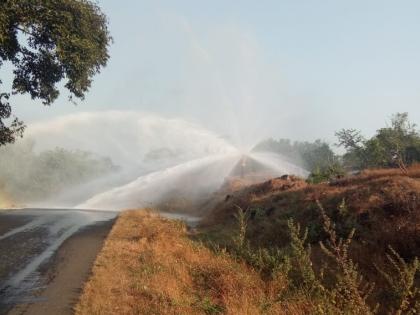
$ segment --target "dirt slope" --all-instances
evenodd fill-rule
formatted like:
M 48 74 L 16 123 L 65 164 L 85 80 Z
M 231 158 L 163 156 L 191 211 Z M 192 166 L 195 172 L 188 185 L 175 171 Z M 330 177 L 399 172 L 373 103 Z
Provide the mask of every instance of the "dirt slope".
M 359 175 L 341 179 L 333 182 L 315 185 L 310 185 L 300 179 L 293 177 L 282 179 L 278 178 L 244 188 L 235 192 L 226 194 L 224 199 L 214 206 L 202 223 L 202 227 L 222 233 L 231 229 L 235 222 L 235 216 L 239 207 L 250 214 L 248 238 L 258 245 L 282 245 L 288 241 L 286 225 L 287 219 L 292 218 L 308 228 L 310 241 L 316 243 L 323 238 L 319 209 L 316 203 L 317 199 L 336 223 L 339 231 L 344 237 L 352 228 L 356 228 L 356 239 L 363 243 L 366 250 L 383 251 L 390 245 L 396 249 L 405 257 L 409 258 L 420 255 L 420 166 L 409 169 L 409 174 L 403 174 L 398 170 L 380 170 L 366 171 Z

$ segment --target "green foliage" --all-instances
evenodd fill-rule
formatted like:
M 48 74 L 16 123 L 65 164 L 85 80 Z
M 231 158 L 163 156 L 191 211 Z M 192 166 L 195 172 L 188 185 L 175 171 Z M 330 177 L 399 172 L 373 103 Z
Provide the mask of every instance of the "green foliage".
M 328 165 L 325 165 L 323 168 L 317 167 L 312 171 L 308 177 L 307 182 L 314 184 L 316 184 L 332 180 L 338 178 L 343 177 L 346 173 L 343 168 L 341 164 L 337 161 L 336 161 Z
M 248 212 L 243 210 L 243 209 L 238 206 L 236 206 L 238 210 L 237 215 L 236 213 L 235 217 L 238 223 L 238 232 L 236 236 L 235 236 L 233 240 L 235 245 L 238 250 L 243 250 L 246 246 L 246 232 L 248 221 Z
M 304 160 L 302 159 L 301 152 L 301 147 L 307 143 L 295 142 L 292 143 L 290 139 L 281 139 L 275 140 L 271 138 L 260 142 L 252 149 L 255 151 L 263 151 L 274 152 L 283 155 L 284 157 L 294 161 L 298 164 L 304 164 Z M 306 146 L 310 146 L 309 142 Z
M 11 109 L 10 105 L 8 101 L 10 95 L 7 93 L 3 93 L 2 94 L 0 90 L 0 146 L 10 143 L 14 142 L 17 137 L 22 137 L 25 127 L 22 121 L 21 121 L 16 118 L 14 118 L 8 126 L 4 121 L 5 119 L 9 119 L 11 115 Z M 2 82 L 0 79 L 0 86 Z M 1 60 L 0 65 L 1 67 Z
M 370 139 L 366 139 L 361 136 L 360 132 L 353 129 L 343 129 L 337 132 L 338 144 L 347 150 L 343 158 L 346 166 L 356 169 L 390 167 L 400 167 L 404 172 L 407 165 L 420 161 L 420 134 L 416 129 L 416 125 L 410 122 L 407 113 L 397 113 L 392 117 L 390 126 L 377 130 L 376 134 Z
M 315 274 L 312 264 L 310 254 L 311 256 L 311 249 L 310 245 L 305 245 L 308 234 L 307 228 L 302 234 L 301 227 L 291 219 L 288 221 L 288 225 L 290 236 L 290 257 L 292 264 L 292 268 L 291 268 L 288 276 L 291 278 L 291 282 L 296 289 L 302 290 L 307 294 L 312 294 L 322 289 L 322 287 Z
M 46 105 L 50 105 L 59 96 L 58 83 L 65 79 L 65 88 L 70 92 L 70 98 L 75 97 L 83 100 L 85 94 L 91 86 L 92 77 L 99 72 L 101 68 L 105 66 L 109 57 L 108 52 L 108 47 L 111 40 L 107 26 L 107 19 L 100 9 L 94 2 L 87 0 L 5 0 L 0 2 L 0 69 L 4 62 L 10 62 L 14 68 L 13 73 L 12 91 L 0 93 L 0 145 L 14 141 L 17 136 L 21 136 L 23 129 L 22 122 L 16 119 L 7 127 L 4 121 L 11 116 L 11 107 L 8 100 L 11 93 L 29 94 L 32 99 L 39 99 Z
M 198 306 L 203 310 L 205 314 L 209 315 L 220 314 L 224 312 L 224 308 L 221 306 L 212 302 L 210 298 L 206 297 L 204 297 L 200 302 L 199 300 Z
M 328 144 L 320 140 L 316 140 L 315 142 L 301 142 L 297 141 L 292 143 L 289 139 L 281 139 L 277 140 L 271 139 L 263 141 L 256 145 L 253 150 L 258 151 L 266 151 L 278 153 L 291 160 L 293 163 L 302 165 L 305 168 L 312 172 L 318 168 L 319 169 L 324 170 L 337 162 L 337 157 Z
M 275 278 L 278 273 L 286 274 L 290 269 L 290 262 L 288 257 L 283 250 L 276 248 L 260 248 L 256 249 L 252 247 L 246 237 L 246 235 L 249 217 L 249 212 L 244 210 L 237 205 L 238 212 L 235 216 L 237 221 L 238 226 L 237 230 L 232 239 L 233 246 L 230 250 L 235 257 L 240 260 L 242 259 L 255 268 L 265 276 L 271 278 Z
M 343 129 L 337 132 L 336 133 L 336 137 L 337 135 L 339 141 L 338 145 L 343 147 L 347 150 L 352 149 L 354 150 L 361 149 L 365 140 L 363 136 L 361 135 L 360 131 L 358 131 L 354 129 Z
M 290 258 L 287 251 L 281 249 L 276 247 L 270 248 L 261 248 L 253 249 L 249 246 L 248 262 L 253 266 L 261 273 L 265 276 L 267 276 L 272 279 L 276 278 L 280 275 L 287 275 L 292 268 Z
M 335 284 L 330 293 L 330 298 L 334 305 L 344 314 L 372 314 L 376 312 L 368 306 L 367 299 L 372 291 L 374 286 L 364 281 L 356 265 L 349 256 L 349 248 L 356 230 L 352 230 L 346 239 L 339 238 L 336 232 L 334 223 L 330 220 L 321 204 L 318 203 L 323 221 L 324 230 L 328 236 L 326 242 L 320 242 L 320 245 L 325 254 L 331 258 L 335 263 L 337 267 L 337 272 L 333 275 L 337 278 Z
M 9 144 L 0 148 L 0 189 L 10 195 L 13 200 L 17 202 L 24 202 L 40 200 L 48 197 L 66 188 L 92 180 L 110 172 L 114 171 L 116 167 L 109 158 L 104 158 L 96 156 L 91 153 L 83 151 L 70 151 L 59 148 L 39 153 L 34 153 L 34 143 L 27 141 L 22 143 Z
M 392 310 L 392 314 L 400 315 L 403 314 L 420 314 L 420 289 L 415 286 L 416 275 L 420 270 L 420 262 L 416 257 L 411 263 L 407 263 L 390 245 L 389 248 L 390 253 L 386 255 L 389 265 L 389 271 L 381 270 L 378 266 L 377 268 L 386 281 L 389 288 L 387 292 L 387 299 Z
M 318 168 L 323 171 L 330 168 L 338 163 L 338 159 L 328 144 L 319 140 L 314 141 L 316 142 L 310 143 L 305 142 L 298 144 L 299 152 L 301 153 L 307 168 L 310 172 Z
M 310 172 L 308 179 L 309 183 L 318 183 L 326 181 L 345 175 L 344 169 L 342 168 L 340 159 L 332 150 L 328 144 L 320 140 L 316 140 L 315 142 L 292 142 L 287 139 L 280 139 L 278 140 L 268 139 L 255 146 L 253 150 L 274 152 L 280 154 L 289 159 L 294 163 L 302 166 Z
M 409 263 L 405 261 L 391 247 L 387 259 L 390 265 L 384 270 L 378 269 L 388 285 L 378 289 L 382 294 L 373 294 L 374 284 L 366 280 L 362 275 L 357 265 L 350 256 L 350 249 L 355 231 L 352 225 L 351 216 L 344 200 L 341 201 L 336 212 L 339 229 L 329 217 L 321 204 L 317 203 L 320 214 L 325 239 L 319 243 L 322 255 L 318 259 L 318 267 L 314 267 L 311 255 L 311 246 L 307 243 L 308 235 L 308 229 L 302 229 L 299 224 L 290 219 L 287 222 L 290 243 L 286 246 L 281 248 L 275 246 L 257 247 L 251 245 L 247 236 L 247 229 L 253 221 L 249 221 L 249 211 L 245 211 L 238 206 L 237 225 L 232 241 L 232 246 L 214 248 L 224 254 L 232 255 L 236 259 L 245 262 L 260 272 L 264 279 L 279 283 L 274 300 L 269 300 L 263 307 L 268 307 L 273 304 L 295 301 L 310 303 L 312 309 L 311 314 L 334 315 L 338 314 L 347 315 L 352 314 L 359 315 L 383 313 L 412 315 L 419 314 L 420 302 L 420 292 L 416 277 L 420 270 L 420 264 L 417 258 Z M 338 236 L 351 229 L 345 238 Z M 379 298 L 384 295 L 383 300 Z
M 255 268 L 264 275 L 272 279 L 276 278 L 279 274 L 287 276 L 290 287 L 295 291 L 303 291 L 307 294 L 313 294 L 321 289 L 321 285 L 317 278 L 313 269 L 310 257 L 311 250 L 310 245 L 305 245 L 307 237 L 307 230 L 301 231 L 300 225 L 291 220 L 288 221 L 288 225 L 290 238 L 290 246 L 282 249 L 276 247 L 262 248 L 253 248 L 246 238 L 247 220 L 247 212 L 238 207 L 238 213 L 236 217 L 238 224 L 237 234 L 233 238 L 233 253 L 237 258 L 242 259 Z

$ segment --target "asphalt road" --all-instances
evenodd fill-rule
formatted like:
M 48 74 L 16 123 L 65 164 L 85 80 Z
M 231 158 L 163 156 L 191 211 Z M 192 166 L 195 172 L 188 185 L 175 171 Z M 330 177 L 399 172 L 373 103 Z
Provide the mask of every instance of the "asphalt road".
M 43 315 L 54 314 L 72 314 L 72 306 L 76 301 L 84 282 L 88 276 L 96 256 L 100 250 L 117 214 L 116 212 L 63 209 L 24 209 L 0 211 L 0 315 L 7 314 Z

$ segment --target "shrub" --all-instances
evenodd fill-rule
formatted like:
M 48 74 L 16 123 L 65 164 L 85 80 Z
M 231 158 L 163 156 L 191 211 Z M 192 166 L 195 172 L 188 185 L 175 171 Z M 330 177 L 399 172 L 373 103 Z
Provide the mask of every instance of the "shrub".
M 337 267 L 335 275 L 336 280 L 335 284 L 329 293 L 332 302 L 339 310 L 345 314 L 375 314 L 376 308 L 372 310 L 367 303 L 367 299 L 373 290 L 374 285 L 366 282 L 360 273 L 357 266 L 349 256 L 349 248 L 356 229 L 351 231 L 346 239 L 338 238 L 335 228 L 335 225 L 327 215 L 322 205 L 318 202 L 319 207 L 323 221 L 324 230 L 327 234 L 328 238 L 325 243 L 321 241 L 320 246 L 324 253 L 333 260 Z
M 310 256 L 311 252 L 311 248 L 310 245 L 304 246 L 308 235 L 308 231 L 307 229 L 301 234 L 301 227 L 291 219 L 288 222 L 288 226 L 291 240 L 290 244 L 292 265 L 293 266 L 289 273 L 289 276 L 292 280 L 293 285 L 298 289 L 302 290 L 306 293 L 312 293 L 320 289 L 320 284 L 313 269 Z
M 387 292 L 387 297 L 393 314 L 399 315 L 402 314 L 420 314 L 420 290 L 415 285 L 415 279 L 416 275 L 420 270 L 420 265 L 419 261 L 416 257 L 411 263 L 407 263 L 390 245 L 389 248 L 390 253 L 385 255 L 389 264 L 388 272 L 376 266 L 377 269 L 385 279 L 389 289 Z
M 375 267 L 387 282 L 387 287 L 380 290 L 386 295 L 386 303 L 379 305 L 375 300 L 381 294 L 373 296 L 374 283 L 365 280 L 356 264 L 350 256 L 350 248 L 356 230 L 348 220 L 348 210 L 343 199 L 337 210 L 339 222 L 351 231 L 344 237 L 339 237 L 345 232 L 337 229 L 336 225 L 326 213 L 322 205 L 317 202 L 326 239 L 319 243 L 322 255 L 318 263 L 322 268 L 314 268 L 311 253 L 311 246 L 307 243 L 308 235 L 308 229 L 302 229 L 300 224 L 291 219 L 287 220 L 288 233 L 290 240 L 288 245 L 280 248 L 275 246 L 259 247 L 252 247 L 247 237 L 247 231 L 249 220 L 249 212 L 239 207 L 236 215 L 237 229 L 231 241 L 233 245 L 222 249 L 218 247 L 218 251 L 229 255 L 239 261 L 243 261 L 260 273 L 268 286 L 274 287 L 275 298 L 267 296 L 268 305 L 282 307 L 284 303 L 303 305 L 310 310 L 310 314 L 329 315 L 341 314 L 346 315 L 363 315 L 388 313 L 398 315 L 409 315 L 420 314 L 420 292 L 416 282 L 416 276 L 420 269 L 420 262 L 416 257 L 411 263 L 407 263 L 397 252 L 390 247 L 390 253 L 385 256 L 390 266 L 385 270 Z
M 341 165 L 338 161 L 334 161 L 322 167 L 316 166 L 313 171 L 312 171 L 308 177 L 307 181 L 308 183 L 317 184 L 323 182 L 329 181 L 334 179 L 343 177 L 346 173 Z

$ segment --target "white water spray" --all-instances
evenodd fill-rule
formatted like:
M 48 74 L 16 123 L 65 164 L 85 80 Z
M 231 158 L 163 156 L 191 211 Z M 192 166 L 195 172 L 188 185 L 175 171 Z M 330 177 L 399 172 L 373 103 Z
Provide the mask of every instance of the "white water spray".
M 212 156 L 194 160 L 142 176 L 130 183 L 95 196 L 75 208 L 84 209 L 106 209 L 117 210 L 136 207 L 154 207 L 165 197 L 175 194 L 179 197 L 188 197 L 192 199 L 206 193 L 213 192 L 219 188 L 240 157 L 239 153 L 235 154 Z
M 176 164 L 205 156 L 230 153 L 236 151 L 234 147 L 221 137 L 197 125 L 178 118 L 167 118 L 153 114 L 133 111 L 118 111 L 85 112 L 59 117 L 49 121 L 33 124 L 28 127 L 26 137 L 35 139 L 36 147 L 39 151 L 56 147 L 63 147 L 67 149 L 91 151 L 102 156 L 107 156 L 124 169 L 141 168 L 148 171 L 170 165 Z M 155 158 L 147 158 L 151 156 Z
M 45 207 L 70 205 L 78 209 L 119 210 L 130 208 L 154 207 L 174 197 L 198 200 L 209 196 L 220 188 L 234 168 L 244 155 L 264 166 L 273 177 L 285 174 L 292 174 L 305 177 L 308 172 L 277 155 L 257 152 L 242 152 L 229 142 L 213 133 L 198 126 L 180 119 L 170 119 L 151 114 L 135 112 L 107 111 L 109 112 L 83 113 L 58 118 L 50 122 L 30 126 L 28 135 L 36 139 L 36 149 L 41 150 L 58 146 L 66 148 L 87 150 L 110 158 L 122 167 L 119 173 L 76 187 L 61 194 L 52 199 L 36 205 Z
M 278 175 L 282 175 L 287 174 L 299 176 L 305 178 L 309 175 L 308 171 L 290 162 L 285 158 L 278 154 L 269 152 L 250 152 L 250 157 L 272 169 L 273 171 L 278 173 Z

